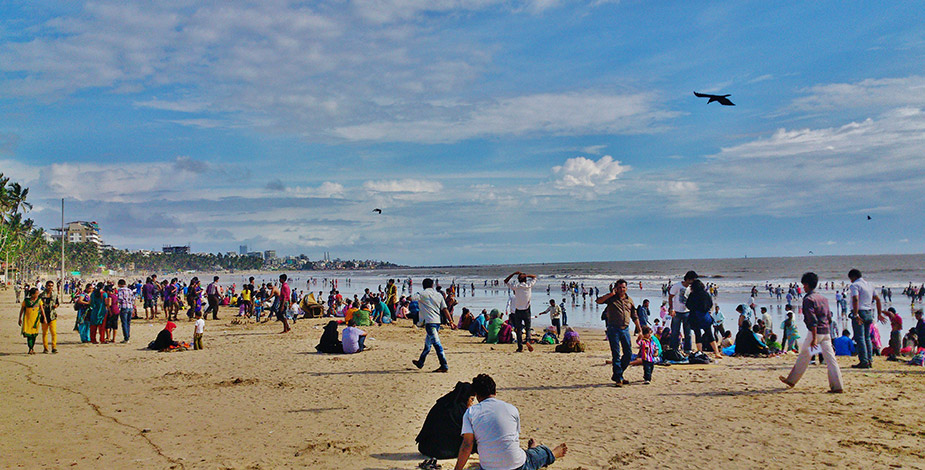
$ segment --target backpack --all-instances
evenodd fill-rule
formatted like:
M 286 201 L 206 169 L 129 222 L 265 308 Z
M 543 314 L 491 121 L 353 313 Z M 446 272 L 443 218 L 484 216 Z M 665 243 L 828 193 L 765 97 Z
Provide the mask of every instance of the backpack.
M 663 351 L 663 360 L 671 362 L 682 362 L 688 360 L 682 353 L 677 350 L 671 349 L 667 349 Z
M 689 356 L 688 361 L 691 364 L 709 364 L 713 362 L 707 355 L 700 351 L 696 351 Z
M 513 334 L 513 330 L 512 326 L 508 323 L 504 323 L 501 327 L 498 334 L 498 344 L 509 344 L 514 342 Z
M 472 394 L 471 389 L 471 384 L 466 382 L 457 382 L 454 390 L 439 398 L 427 414 L 421 430 L 415 439 L 420 453 L 426 456 L 441 459 L 448 459 L 455 458 L 458 454 L 462 439 L 461 433 L 463 416 L 466 411 L 469 398 Z

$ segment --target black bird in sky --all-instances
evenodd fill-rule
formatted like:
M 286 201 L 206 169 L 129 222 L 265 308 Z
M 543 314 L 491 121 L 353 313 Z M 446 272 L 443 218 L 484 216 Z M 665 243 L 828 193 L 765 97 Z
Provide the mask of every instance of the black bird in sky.
M 727 97 L 731 96 L 731 94 L 721 95 L 703 94 L 695 91 L 694 94 L 695 96 L 703 98 L 709 98 L 708 103 L 717 102 L 725 106 L 736 106 Z
M 378 208 L 375 209 L 374 208 L 372 212 L 377 212 L 375 213 L 381 214 L 382 212 L 382 210 Z
M 872 220 L 871 216 L 869 214 L 867 217 L 867 220 Z

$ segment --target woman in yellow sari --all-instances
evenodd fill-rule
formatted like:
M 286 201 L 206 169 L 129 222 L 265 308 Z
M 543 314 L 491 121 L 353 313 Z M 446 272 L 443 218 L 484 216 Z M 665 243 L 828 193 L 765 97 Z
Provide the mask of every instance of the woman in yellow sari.
M 34 347 L 37 336 L 39 332 L 40 314 L 42 304 L 37 287 L 34 287 L 29 289 L 26 299 L 23 301 L 19 317 L 19 324 L 22 328 L 22 335 L 26 338 L 29 349 L 28 354 L 32 355 L 35 354 Z

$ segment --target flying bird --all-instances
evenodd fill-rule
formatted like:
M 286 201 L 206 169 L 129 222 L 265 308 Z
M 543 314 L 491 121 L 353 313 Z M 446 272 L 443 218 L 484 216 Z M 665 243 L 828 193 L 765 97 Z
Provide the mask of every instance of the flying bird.
M 867 220 L 872 220 L 871 216 L 869 214 L 867 217 Z
M 382 212 L 383 211 L 379 208 L 374 208 L 372 212 L 377 212 L 375 213 L 381 214 Z
M 732 94 L 721 95 L 703 94 L 695 91 L 694 94 L 695 96 L 703 98 L 709 98 L 708 103 L 717 102 L 725 106 L 736 106 L 728 98 Z

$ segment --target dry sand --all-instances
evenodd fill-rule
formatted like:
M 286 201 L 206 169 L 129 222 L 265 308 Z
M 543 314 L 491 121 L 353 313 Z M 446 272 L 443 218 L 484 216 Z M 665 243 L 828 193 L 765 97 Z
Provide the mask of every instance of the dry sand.
M 374 350 L 351 356 L 329 356 L 313 353 L 325 320 L 299 320 L 292 334 L 280 335 L 279 323 L 231 325 L 232 309 L 223 309 L 221 320 L 207 322 L 204 351 L 157 353 L 143 349 L 163 326 L 163 322 L 135 321 L 131 344 L 82 345 L 73 327 L 74 312 L 68 304 L 59 309 L 59 354 L 28 356 L 16 322 L 17 309 L 10 291 L 0 292 L 0 374 L 4 403 L 0 411 L 0 465 L 4 468 L 211 468 L 412 469 L 424 458 L 416 452 L 415 437 L 430 406 L 457 382 L 486 371 L 499 383 L 499 398 L 517 406 L 521 412 L 523 445 L 530 436 L 545 444 L 569 443 L 570 453 L 551 467 L 556 469 L 663 468 L 862 468 L 925 468 L 923 392 L 925 388 L 925 369 L 877 360 L 874 370 L 859 371 L 847 368 L 853 359 L 843 358 L 846 394 L 828 395 L 824 367 L 812 366 L 796 389 L 786 391 L 776 378 L 787 371 L 795 358 L 751 359 L 727 358 L 716 366 L 656 368 L 652 385 L 642 385 L 640 367 L 627 372 L 633 385 L 617 389 L 609 381 L 608 350 L 602 331 L 581 332 L 589 350 L 586 354 L 554 354 L 551 346 L 538 346 L 535 353 L 512 354 L 513 345 L 488 346 L 461 332 L 443 332 L 451 373 L 428 373 L 438 365 L 433 352 L 423 372 L 409 364 L 420 352 L 424 333 L 405 324 L 368 328 Z M 190 341 L 193 326 L 182 320 L 174 338 Z M 455 462 L 441 460 L 444 470 Z

